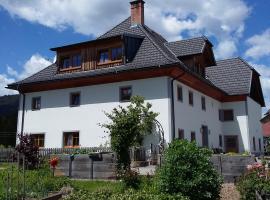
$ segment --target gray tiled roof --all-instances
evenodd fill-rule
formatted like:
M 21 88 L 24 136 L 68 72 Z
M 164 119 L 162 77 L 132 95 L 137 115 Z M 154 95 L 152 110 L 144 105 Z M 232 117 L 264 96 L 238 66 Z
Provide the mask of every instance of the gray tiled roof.
M 205 43 L 208 42 L 212 45 L 206 37 L 201 37 L 169 43 L 160 35 L 149 28 L 145 25 L 139 25 L 135 27 L 131 27 L 131 19 L 129 17 L 118 25 L 98 38 L 99 39 L 103 39 L 124 34 L 129 34 L 143 37 L 143 41 L 134 58 L 131 62 L 124 65 L 108 68 L 92 70 L 93 71 L 86 71 L 70 73 L 58 74 L 57 71 L 58 67 L 54 64 L 23 80 L 8 86 L 14 89 L 18 87 L 19 84 L 24 84 L 48 81 L 68 80 L 73 78 L 98 76 L 123 71 L 130 71 L 145 68 L 153 68 L 161 66 L 165 67 L 171 64 L 179 64 L 179 66 L 185 68 L 188 72 L 188 68 L 176 57 L 187 55 L 202 53 Z M 217 62 L 217 66 L 209 67 L 207 68 L 206 73 L 209 79 L 205 79 L 190 71 L 189 72 L 193 74 L 205 82 L 231 95 L 244 94 L 249 94 L 250 84 L 253 69 L 249 65 L 239 58 L 234 59 L 230 59 Z
M 208 40 L 206 37 L 202 36 L 202 37 L 193 38 L 189 39 L 166 43 L 166 46 L 178 57 L 186 56 L 189 55 L 193 55 L 202 53 L 205 46 L 206 42 L 208 42 L 212 45 Z
M 208 79 L 209 80 L 217 87 L 221 89 L 230 95 L 250 94 L 250 87 L 252 75 L 254 69 L 244 61 L 240 58 L 231 58 L 233 59 L 229 59 L 217 61 L 217 66 L 207 67 L 206 70 L 206 75 Z
M 157 67 L 161 65 L 168 65 L 176 63 L 180 64 L 181 62 L 171 52 L 164 44 L 166 41 L 164 38 L 144 25 L 139 25 L 135 27 L 131 27 L 131 22 L 130 17 L 97 39 L 104 39 L 110 37 L 116 36 L 122 34 L 130 34 L 134 35 L 143 36 L 144 38 L 142 43 L 132 62 L 128 63 L 124 65 L 110 68 L 93 70 L 93 71 L 78 72 L 61 74 L 57 74 L 57 66 L 54 64 L 35 74 L 19 82 L 12 84 L 12 85 L 46 81 L 66 79 L 97 75 L 115 72 L 115 71 L 132 70 L 144 67 L 146 68 L 155 66 Z

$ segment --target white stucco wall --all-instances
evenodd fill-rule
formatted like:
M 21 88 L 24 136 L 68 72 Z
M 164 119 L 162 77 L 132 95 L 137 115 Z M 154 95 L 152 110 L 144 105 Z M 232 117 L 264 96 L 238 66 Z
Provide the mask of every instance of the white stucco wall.
M 105 143 L 108 139 L 108 135 L 104 131 L 98 124 L 109 121 L 105 115 L 104 111 L 109 112 L 118 105 L 126 106 L 126 103 L 119 103 L 119 87 L 124 86 L 132 86 L 133 95 L 140 95 L 145 97 L 147 102 L 153 103 L 153 111 L 159 112 L 159 116 L 157 118 L 161 123 L 164 129 L 165 135 L 165 139 L 168 143 L 170 132 L 169 110 L 168 87 L 168 77 L 162 77 L 160 78 L 156 78 L 123 82 L 108 84 L 82 87 L 31 93 L 26 94 L 26 104 L 24 132 L 32 134 L 39 133 L 45 133 L 45 147 L 55 148 L 63 146 L 63 132 L 79 131 L 80 135 L 80 146 L 85 147 L 98 146 Z M 69 104 L 70 92 L 81 92 L 81 105 L 78 107 L 70 107 Z M 31 111 L 31 105 L 32 97 L 37 97 L 41 96 L 41 110 L 35 111 Z M 19 132 L 21 127 L 22 101 L 21 103 L 19 114 L 18 130 Z
M 259 104 L 249 97 L 248 96 L 247 101 L 248 115 L 249 133 L 249 140 L 251 152 L 260 152 L 259 147 L 259 138 L 261 141 L 261 149 L 263 152 L 263 136 L 261 123 L 260 121 L 262 114 L 261 106 Z M 255 137 L 255 140 L 256 150 L 253 149 L 253 137 Z
M 234 115 L 234 119 L 235 120 L 231 121 L 222 122 L 222 131 L 224 135 L 227 135 L 232 136 L 237 135 L 238 137 L 239 147 L 239 151 L 242 152 L 246 151 L 250 151 L 248 130 L 248 118 L 246 110 L 246 102 L 244 101 L 239 101 L 241 102 L 236 102 L 222 103 L 222 109 L 233 109 Z
M 202 138 L 201 129 L 202 125 L 207 126 L 210 132 L 208 136 L 209 140 L 209 148 L 219 148 L 219 135 L 222 134 L 221 126 L 221 122 L 219 120 L 219 110 L 221 106 L 221 103 L 212 98 L 205 95 L 179 82 L 175 82 L 174 86 L 175 98 L 175 137 L 178 138 L 178 129 L 183 129 L 185 133 L 185 139 L 191 140 L 191 132 L 194 131 L 196 135 L 196 141 L 198 145 L 202 146 Z M 177 85 L 182 86 L 183 92 L 183 102 L 177 100 Z M 204 96 L 206 100 L 206 111 L 202 110 L 201 99 L 202 96 Z M 192 106 L 189 105 L 189 91 L 193 92 L 193 97 L 194 105 Z
M 119 87 L 126 86 L 132 86 L 133 95 L 140 95 L 145 97 L 146 101 L 152 103 L 154 111 L 159 113 L 158 120 L 162 125 L 166 142 L 171 142 L 171 118 L 170 83 L 171 79 L 166 77 L 155 78 L 131 81 L 99 85 L 31 93 L 26 94 L 25 111 L 25 118 L 24 133 L 34 134 L 45 133 L 45 147 L 50 148 L 57 148 L 63 146 L 63 132 L 79 131 L 80 135 L 80 146 L 87 147 L 103 145 L 109 140 L 108 136 L 98 124 L 108 121 L 103 111 L 109 112 L 119 105 L 125 106 L 128 103 L 119 103 Z M 175 138 L 178 138 L 178 129 L 183 129 L 185 133 L 185 138 L 191 140 L 191 132 L 195 131 L 197 144 L 202 146 L 202 138 L 201 129 L 202 125 L 207 126 L 209 130 L 209 148 L 221 148 L 219 145 L 219 135 L 238 135 L 239 141 L 239 152 L 248 151 L 253 152 L 252 147 L 252 137 L 256 136 L 256 145 L 258 151 L 258 137 L 262 141 L 261 127 L 259 121 L 261 114 L 261 109 L 259 104 L 249 98 L 245 101 L 237 102 L 222 103 L 195 90 L 175 80 L 174 85 L 175 125 Z M 219 121 L 219 109 L 234 109 L 234 121 L 226 122 Z M 69 107 L 70 92 L 81 92 L 81 105 L 78 107 Z M 41 96 L 41 110 L 35 111 L 31 110 L 32 97 L 38 97 Z M 144 144 L 148 147 L 151 143 L 156 144 L 158 141 L 156 136 L 150 136 L 145 139 Z M 177 85 L 183 86 L 183 102 L 177 101 Z M 18 133 L 21 129 L 22 107 L 22 99 L 21 97 L 18 121 Z M 188 91 L 193 91 L 194 106 L 190 106 L 188 100 Z M 202 110 L 201 101 L 203 95 L 206 101 L 206 111 Z

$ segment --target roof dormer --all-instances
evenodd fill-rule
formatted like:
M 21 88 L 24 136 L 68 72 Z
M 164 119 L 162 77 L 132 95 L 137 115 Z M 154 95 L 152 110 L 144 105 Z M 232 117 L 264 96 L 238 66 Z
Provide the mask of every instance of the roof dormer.
M 57 61 L 56 63 L 58 67 L 58 73 L 71 73 L 81 71 L 86 71 L 99 69 L 104 68 L 119 66 L 132 61 L 135 56 L 140 45 L 142 41 L 143 37 L 134 35 L 127 34 L 123 34 L 103 39 L 99 39 L 86 42 L 69 45 L 60 47 L 52 48 L 51 51 L 56 51 L 57 57 Z

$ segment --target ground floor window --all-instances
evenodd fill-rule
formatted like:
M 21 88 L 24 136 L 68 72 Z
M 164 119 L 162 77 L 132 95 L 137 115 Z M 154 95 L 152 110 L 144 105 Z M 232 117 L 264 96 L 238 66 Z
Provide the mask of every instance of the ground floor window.
M 256 151 L 256 140 L 254 136 L 253 139 L 253 150 Z
M 184 132 L 184 130 L 183 129 L 179 129 L 178 132 L 178 139 L 182 140 L 185 139 Z
M 259 137 L 258 141 L 259 145 L 259 150 L 261 153 L 262 150 L 261 139 Z
M 191 133 L 191 142 L 196 141 L 196 134 L 193 130 Z
M 65 134 L 64 132 L 63 144 L 64 148 L 70 148 L 79 147 L 79 132 L 66 132 Z
M 43 134 L 32 134 L 31 136 L 33 140 L 35 146 L 40 147 L 44 147 L 45 135 Z

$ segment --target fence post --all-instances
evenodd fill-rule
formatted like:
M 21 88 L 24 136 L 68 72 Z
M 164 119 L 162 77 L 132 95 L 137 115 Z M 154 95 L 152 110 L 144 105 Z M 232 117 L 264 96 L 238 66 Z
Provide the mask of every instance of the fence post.
M 73 177 L 72 176 L 72 163 L 74 159 L 74 155 L 70 155 L 69 164 L 69 178 Z
M 90 179 L 93 180 L 93 170 L 94 172 L 93 167 L 94 169 L 93 164 L 93 160 L 89 155 L 90 163 Z

